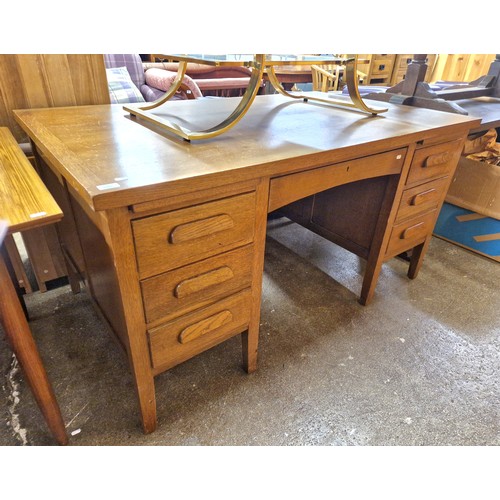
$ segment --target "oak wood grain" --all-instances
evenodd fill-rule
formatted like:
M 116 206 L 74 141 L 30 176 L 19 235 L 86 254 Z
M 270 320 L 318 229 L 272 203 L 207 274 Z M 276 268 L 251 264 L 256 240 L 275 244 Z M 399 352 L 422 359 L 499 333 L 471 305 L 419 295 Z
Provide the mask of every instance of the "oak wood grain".
M 405 159 L 406 149 L 398 149 L 387 153 L 383 153 L 316 169 L 275 178 L 271 180 L 269 206 L 268 210 L 272 211 L 294 201 L 335 186 L 349 183 L 368 178 L 400 173 Z
M 55 222 L 61 219 L 63 215 L 61 210 L 18 145 L 10 131 L 5 127 L 0 127 L 0 218 L 7 220 L 9 227 L 9 233 L 21 231 L 41 226 Z
M 354 111 L 290 100 L 280 95 L 259 96 L 241 122 L 217 139 L 202 141 L 192 144 L 163 135 L 129 118 L 120 105 L 30 110 L 17 110 L 15 115 L 23 129 L 33 137 L 37 146 L 50 162 L 94 210 L 132 205 L 186 194 L 268 176 L 272 177 L 310 169 L 406 146 L 410 142 L 417 139 L 423 141 L 451 132 L 457 136 L 479 123 L 479 119 L 406 106 L 388 105 L 389 111 L 383 116 L 373 117 Z M 172 102 L 161 108 L 165 116 L 205 128 L 229 115 L 238 100 L 228 98 Z
M 183 316 L 149 331 L 149 339 L 152 363 L 156 372 L 164 371 L 221 342 L 239 333 L 247 327 L 250 319 L 251 291 L 247 289 L 204 308 Z
M 141 281 L 141 287 L 147 323 L 151 324 L 159 320 L 165 321 L 199 308 L 203 307 L 219 299 L 250 286 L 252 277 L 252 261 L 254 249 L 252 245 L 247 246 L 206 259 Z
M 248 244 L 254 239 L 255 197 L 254 192 L 241 195 L 140 219 L 132 222 L 136 247 L 139 270 L 142 279 L 173 268 L 212 256 L 224 251 Z

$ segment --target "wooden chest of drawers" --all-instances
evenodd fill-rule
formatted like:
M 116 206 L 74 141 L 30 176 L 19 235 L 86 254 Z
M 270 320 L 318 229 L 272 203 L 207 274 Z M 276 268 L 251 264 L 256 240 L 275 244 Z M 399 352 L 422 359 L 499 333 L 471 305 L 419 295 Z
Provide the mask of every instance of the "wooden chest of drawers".
M 359 65 L 358 69 L 367 74 L 367 76 L 363 84 L 366 85 L 380 85 L 389 86 L 393 72 L 396 56 L 393 54 L 361 54 L 357 56 L 361 59 L 369 59 L 370 63 L 366 65 Z

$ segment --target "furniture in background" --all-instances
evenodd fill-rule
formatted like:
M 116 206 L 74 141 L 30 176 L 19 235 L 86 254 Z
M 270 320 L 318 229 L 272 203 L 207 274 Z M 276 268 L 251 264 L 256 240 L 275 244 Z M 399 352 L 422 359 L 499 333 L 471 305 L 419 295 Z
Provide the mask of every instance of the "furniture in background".
M 370 105 L 363 100 L 358 91 L 357 68 L 357 59 L 354 55 L 346 58 L 333 55 L 256 54 L 225 54 L 215 55 L 193 54 L 176 54 L 160 56 L 166 59 L 178 61 L 179 65 L 177 80 L 177 85 L 173 86 L 162 98 L 149 105 L 138 105 L 130 104 L 123 107 L 135 119 L 146 124 L 152 124 L 166 132 L 181 137 L 187 141 L 208 139 L 224 133 L 237 124 L 250 108 L 258 92 L 265 72 L 269 81 L 277 92 L 293 100 L 299 100 L 316 102 L 348 108 L 354 108 L 372 115 L 386 112 L 387 108 Z M 161 106 L 173 96 L 178 88 L 188 64 L 193 62 L 218 67 L 237 67 L 241 66 L 251 68 L 252 72 L 249 84 L 242 98 L 226 117 L 218 117 L 218 122 L 203 130 L 194 130 L 186 122 L 180 123 L 175 115 L 166 112 L 161 115 L 153 111 Z M 277 77 L 275 69 L 284 65 L 293 66 L 311 65 L 312 64 L 337 64 L 343 66 L 347 86 L 349 90 L 350 99 L 325 98 L 319 93 L 291 93 L 285 90 Z
M 315 65 L 311 65 L 312 83 L 312 90 L 317 91 L 325 92 L 332 91 L 336 91 L 339 89 L 340 71 L 340 66 L 336 67 L 326 67 Z
M 0 220 L 0 233 L 30 230 L 59 221 L 63 214 L 10 132 L 6 127 L 0 127 L 0 184 L 2 188 L 0 195 L 0 217 L 5 220 Z M 0 248 L 0 319 L 7 338 L 19 362 L 38 405 L 57 443 L 64 445 L 68 443 L 68 437 L 59 407 L 18 296 L 11 279 L 12 271 L 7 253 L 4 248 Z M 0 246 L 2 246 L 2 237 L 0 237 Z
M 393 86 L 402 81 L 406 78 L 407 71 L 409 65 L 413 59 L 413 54 L 395 54 L 395 60 L 392 75 L 389 86 Z M 427 54 L 426 60 L 427 68 L 426 73 L 424 77 L 424 81 L 430 82 L 433 74 L 436 63 L 438 58 L 438 54 Z
M 19 127 L 12 115 L 12 109 L 19 109 L 102 104 L 108 104 L 110 100 L 103 58 L 101 54 L 0 54 L 0 126 L 8 127 L 27 156 L 33 160 L 33 155 L 27 134 Z M 53 224 L 23 232 L 22 237 L 39 289 L 45 291 L 48 283 L 59 278 L 63 278 L 69 274 L 70 282 L 75 291 L 79 289 L 79 277 L 71 270 L 84 268 L 83 258 L 78 252 L 79 244 L 74 236 L 61 247 L 56 229 Z M 28 293 L 31 289 L 14 238 L 9 234 L 6 240 L 6 246 L 11 260 L 15 266 L 17 281 Z M 79 262 L 67 260 L 68 253 L 64 245 L 72 245 L 71 256 Z M 64 220 L 59 223 L 63 225 L 68 222 Z
M 187 64 L 185 75 L 191 78 L 196 84 L 204 96 L 231 97 L 242 96 L 249 85 L 252 72 L 250 68 L 242 66 L 234 66 L 228 67 L 220 66 L 216 67 L 205 64 L 191 62 Z M 151 56 L 152 62 L 143 62 L 148 75 L 150 68 L 162 68 L 171 72 L 177 73 L 179 66 L 178 62 L 168 61 L 163 55 L 155 54 Z M 263 82 L 261 82 L 259 87 L 263 88 Z
M 421 107 L 462 114 L 467 114 L 466 110 L 459 105 L 458 101 L 464 99 L 485 98 L 489 97 L 494 98 L 500 97 L 500 55 L 496 55 L 495 59 L 489 66 L 488 73 L 469 83 L 454 82 L 450 85 L 446 82 L 437 82 L 437 88 L 431 87 L 424 79 L 427 73 L 427 54 L 415 54 L 411 63 L 408 67 L 406 78 L 401 82 L 383 92 L 366 94 L 365 98 L 386 102 L 392 102 L 417 107 Z
M 162 97 L 175 81 L 177 71 L 171 71 L 157 63 L 143 63 L 139 54 L 105 54 L 104 59 L 110 92 L 111 103 L 153 102 Z M 174 98 L 183 99 L 190 99 L 202 97 L 201 91 L 191 77 L 186 75 L 183 79 L 178 92 Z
M 384 86 L 390 85 L 391 80 L 393 73 L 396 58 L 396 54 L 358 54 L 358 59 L 365 59 L 369 61 L 368 63 L 359 65 L 359 70 L 367 75 L 365 79 L 364 84 L 371 86 L 379 85 Z
M 389 104 L 384 117 L 373 117 L 333 107 L 313 105 L 277 94 L 258 96 L 242 121 L 218 139 L 189 143 L 175 136 L 167 137 L 124 116 L 121 107 L 108 105 L 76 108 L 17 110 L 16 118 L 34 143 L 37 162 L 49 186 L 63 186 L 72 205 L 74 222 L 87 266 L 86 271 L 93 299 L 127 355 L 138 398 L 143 428 L 146 433 L 156 430 L 155 376 L 234 336 L 241 334 L 244 366 L 249 373 L 256 369 L 267 214 L 288 206 L 297 220 L 366 260 L 360 303 L 367 304 L 372 299 L 383 262 L 406 250 L 413 250 L 408 275 L 416 278 L 432 235 L 432 230 L 466 136 L 479 120 L 453 114 Z M 207 128 L 215 115 L 224 116 L 235 107 L 235 98 L 170 102 L 168 111 L 186 122 Z M 315 196 L 315 208 L 309 218 L 295 202 Z
M 341 90 L 346 86 L 345 77 L 345 66 L 340 65 L 338 66 L 325 66 L 311 65 L 312 81 L 312 90 L 324 92 Z M 359 70 L 356 70 L 357 75 L 358 85 L 362 85 L 366 79 L 367 75 Z

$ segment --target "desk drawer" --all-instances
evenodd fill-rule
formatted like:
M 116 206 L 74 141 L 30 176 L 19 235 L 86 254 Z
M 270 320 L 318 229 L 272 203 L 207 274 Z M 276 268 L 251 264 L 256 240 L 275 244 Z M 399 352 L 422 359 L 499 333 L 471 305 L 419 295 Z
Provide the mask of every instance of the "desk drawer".
M 384 75 L 390 73 L 391 73 L 393 65 L 393 60 L 389 58 L 381 58 L 379 59 L 374 59 L 372 63 L 372 73 L 371 71 L 372 76 L 380 75 Z
M 445 195 L 445 191 L 448 185 L 449 176 L 417 186 L 406 190 L 403 193 L 400 205 L 397 214 L 396 221 L 398 222 L 415 216 L 437 207 Z
M 387 258 L 393 256 L 410 249 L 423 242 L 433 229 L 437 215 L 437 210 L 432 210 L 432 211 L 422 216 L 406 220 L 406 221 L 393 227 L 386 254 Z
M 132 222 L 140 278 L 145 278 L 192 263 L 252 242 L 254 235 L 256 196 L 253 192 L 199 205 L 137 220 Z
M 407 54 L 402 54 L 404 55 L 400 55 L 399 62 L 398 66 L 399 70 L 404 70 L 402 71 L 406 72 L 408 66 L 411 62 L 413 58 L 413 55 Z
M 286 175 L 271 179 L 270 186 L 268 211 L 270 212 L 295 201 L 331 188 L 361 180 L 400 173 L 402 169 L 406 155 L 407 148 L 401 148 L 396 150 L 355 159 L 305 171 Z
M 451 173 L 457 165 L 461 152 L 462 140 L 458 140 L 423 148 L 416 151 L 411 165 L 406 184 L 411 185 L 415 183 L 422 182 L 447 175 Z
M 250 318 L 251 298 L 251 292 L 247 289 L 205 308 L 181 317 L 149 331 L 149 337 L 152 366 L 157 373 L 168 369 L 196 355 L 245 330 L 248 326 Z
M 240 249 L 235 250 L 144 280 L 141 284 L 146 320 L 149 323 L 163 318 L 176 317 L 191 311 L 208 305 L 224 297 L 250 286 L 253 257 L 253 245 L 248 245 Z

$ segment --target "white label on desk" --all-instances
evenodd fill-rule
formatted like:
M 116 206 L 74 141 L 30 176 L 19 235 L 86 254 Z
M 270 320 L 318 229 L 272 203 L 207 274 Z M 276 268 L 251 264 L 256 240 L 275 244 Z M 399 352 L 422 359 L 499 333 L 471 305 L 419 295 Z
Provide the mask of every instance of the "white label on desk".
M 34 213 L 29 215 L 30 218 L 36 218 L 41 217 L 46 215 L 46 212 L 42 211 L 43 212 Z
M 106 190 L 114 188 L 120 187 L 119 183 L 115 183 L 117 182 L 113 183 L 99 185 L 95 187 L 99 190 Z

